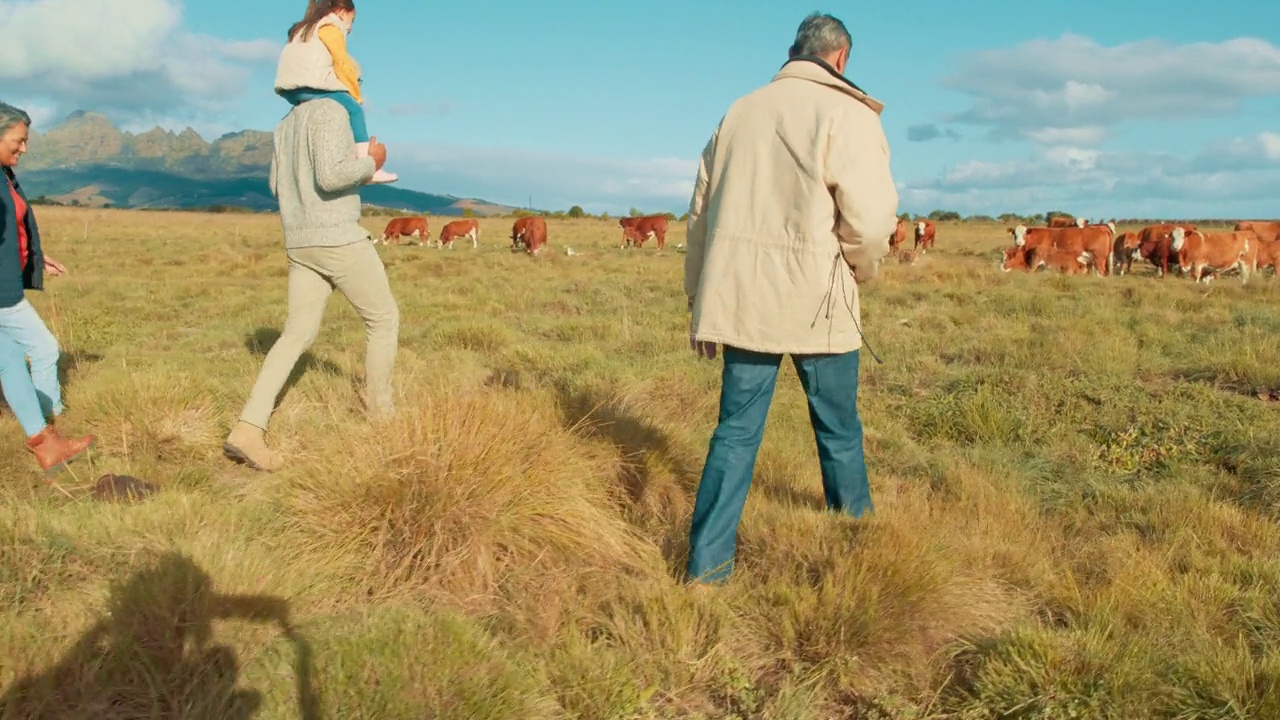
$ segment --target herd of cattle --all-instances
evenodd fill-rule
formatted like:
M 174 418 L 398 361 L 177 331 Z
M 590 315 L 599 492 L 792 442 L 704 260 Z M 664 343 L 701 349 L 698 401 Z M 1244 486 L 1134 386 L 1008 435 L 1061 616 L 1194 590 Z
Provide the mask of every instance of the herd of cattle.
M 402 238 L 418 237 L 419 245 L 433 245 L 438 248 L 453 248 L 454 241 L 464 238 L 470 239 L 472 248 L 477 248 L 480 236 L 480 226 L 476 219 L 466 219 L 448 222 L 441 230 L 437 239 L 433 240 L 430 234 L 428 220 L 423 217 L 399 217 L 389 221 L 381 236 L 375 239 L 375 243 L 390 244 L 401 244 Z M 655 239 L 659 250 L 665 248 L 668 219 L 664 214 L 623 218 L 618 221 L 623 231 L 624 248 L 641 247 L 647 240 Z M 547 246 L 548 234 L 545 220 L 537 215 L 515 219 L 510 236 L 512 250 L 522 250 L 532 255 L 537 255 Z
M 1229 232 L 1203 232 L 1193 224 L 1164 223 L 1148 225 L 1135 232 L 1118 233 L 1114 222 L 1090 223 L 1084 219 L 1054 217 L 1043 227 L 1016 226 L 1007 230 L 1014 244 L 1003 252 L 999 267 L 1006 272 L 1015 270 L 1034 271 L 1040 268 L 1071 275 L 1087 274 L 1090 270 L 1100 276 L 1130 273 L 1135 260 L 1147 260 L 1156 268 L 1159 278 L 1174 272 L 1205 284 L 1222 274 L 1239 274 L 1244 285 L 1252 273 L 1269 268 L 1275 271 L 1280 257 L 1280 222 L 1241 221 Z M 933 247 L 936 229 L 932 221 L 920 220 L 915 223 L 915 253 Z M 891 243 L 891 255 L 903 254 L 908 228 L 907 221 L 900 220 Z
M 1193 224 L 1152 224 L 1134 232 L 1119 233 L 1114 222 L 1090 223 L 1084 219 L 1054 217 L 1043 227 L 1016 226 L 1007 230 L 1014 244 L 1004 251 L 999 265 L 1002 271 L 1046 269 L 1071 275 L 1087 274 L 1091 270 L 1099 276 L 1131 273 L 1134 260 L 1148 260 L 1161 278 L 1173 272 L 1206 283 L 1222 274 L 1240 274 L 1242 285 L 1258 269 L 1275 269 L 1280 258 L 1280 222 L 1240 221 L 1231 232 L 1203 232 Z M 376 242 L 400 244 L 403 238 L 418 237 L 418 244 L 452 249 L 454 241 L 469 238 L 472 248 L 479 246 L 480 226 L 475 218 L 446 222 L 436 239 L 431 238 L 426 217 L 405 217 L 392 219 Z M 900 218 L 890 244 L 890 256 L 922 254 L 935 246 L 936 224 L 924 218 L 910 223 Z M 620 218 L 624 248 L 642 247 L 647 240 L 655 240 L 659 250 L 665 248 L 668 218 L 661 215 Z M 535 255 L 546 249 L 548 239 L 547 224 L 541 216 L 516 218 L 510 234 L 511 248 Z M 914 248 L 908 252 L 904 246 L 909 233 L 914 233 Z

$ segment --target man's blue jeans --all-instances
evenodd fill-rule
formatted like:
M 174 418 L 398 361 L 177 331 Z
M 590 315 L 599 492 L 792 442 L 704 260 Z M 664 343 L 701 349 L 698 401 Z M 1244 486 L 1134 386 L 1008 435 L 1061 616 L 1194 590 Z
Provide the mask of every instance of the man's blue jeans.
M 690 553 L 687 571 L 689 581 L 716 582 L 725 580 L 733 569 L 738 527 L 752 479 L 782 355 L 757 353 L 724 346 L 719 422 L 713 435 L 697 494 L 690 532 Z M 842 354 L 792 357 L 806 395 L 817 446 L 827 507 L 857 517 L 873 510 L 863 448 L 863 432 L 857 409 L 859 354 L 855 351 Z
M 28 300 L 24 299 L 15 305 L 0 309 L 0 387 L 8 404 L 29 438 L 38 433 L 46 426 L 46 418 L 60 415 L 63 410 L 58 374 L 59 347 L 57 341 Z
M 350 93 L 343 91 L 325 91 L 300 88 L 278 92 L 280 96 L 292 105 L 296 106 L 307 101 L 322 98 L 327 98 L 337 101 L 345 108 L 349 116 L 355 143 L 369 142 L 370 138 L 367 129 L 363 108 Z

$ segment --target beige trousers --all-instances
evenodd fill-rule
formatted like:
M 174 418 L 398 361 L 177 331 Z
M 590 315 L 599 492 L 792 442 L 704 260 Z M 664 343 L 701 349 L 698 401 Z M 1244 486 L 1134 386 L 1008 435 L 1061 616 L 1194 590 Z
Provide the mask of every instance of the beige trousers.
M 377 418 L 394 411 L 391 382 L 398 342 L 399 314 L 383 264 L 372 242 L 366 240 L 345 246 L 297 248 L 289 251 L 288 312 L 282 335 L 268 353 L 241 415 L 241 420 L 265 430 L 279 394 L 301 356 L 317 338 L 328 299 L 335 289 L 341 293 L 364 321 L 366 328 L 366 402 L 369 412 Z

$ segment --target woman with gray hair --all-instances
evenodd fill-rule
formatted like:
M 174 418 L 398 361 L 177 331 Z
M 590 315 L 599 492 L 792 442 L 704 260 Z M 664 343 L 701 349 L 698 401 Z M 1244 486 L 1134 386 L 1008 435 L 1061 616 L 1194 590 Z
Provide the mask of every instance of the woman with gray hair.
M 59 345 L 56 339 L 25 296 L 25 289 L 43 290 L 44 271 L 55 277 L 65 273 L 65 268 L 43 252 L 35 216 L 15 175 L 14 168 L 26 151 L 31 119 L 26 112 L 0 101 L 0 166 L 5 182 L 0 191 L 0 389 L 27 436 L 26 444 L 46 474 L 60 469 L 64 463 L 88 449 L 94 440 L 93 436 L 65 439 L 53 425 L 53 419 L 63 411 L 58 374 Z

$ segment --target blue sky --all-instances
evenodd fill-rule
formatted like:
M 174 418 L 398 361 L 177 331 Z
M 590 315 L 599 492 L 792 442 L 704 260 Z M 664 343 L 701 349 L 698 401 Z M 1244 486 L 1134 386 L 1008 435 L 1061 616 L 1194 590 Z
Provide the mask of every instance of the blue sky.
M 842 17 L 855 39 L 847 76 L 887 105 L 883 117 L 904 212 L 953 209 L 966 214 L 1063 210 L 1091 217 L 1277 217 L 1280 208 L 1280 1 L 1240 0 L 1176 4 L 1151 0 L 1080 0 L 1032 3 L 991 0 L 813 4 L 788 0 L 599 2 L 478 0 L 459 3 L 364 0 L 348 44 L 363 68 L 369 128 L 389 147 L 389 165 L 406 188 L 554 209 L 684 211 L 698 153 L 729 103 L 773 77 L 804 14 L 817 9 Z M 194 127 L 209 139 L 242 127 L 269 130 L 288 108 L 271 90 L 276 54 L 303 1 L 0 0 L 10 39 L 0 47 L 0 98 L 26 105 L 46 128 L 77 108 L 98 110 L 129 129 Z

